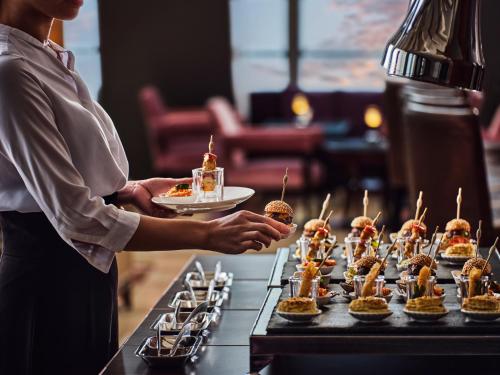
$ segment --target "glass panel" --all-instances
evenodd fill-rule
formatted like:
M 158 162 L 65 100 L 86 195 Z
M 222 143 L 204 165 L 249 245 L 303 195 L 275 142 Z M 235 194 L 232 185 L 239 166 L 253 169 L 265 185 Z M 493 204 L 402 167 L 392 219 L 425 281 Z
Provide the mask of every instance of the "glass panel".
M 245 116 L 249 115 L 249 94 L 254 92 L 263 91 L 277 91 L 284 90 L 289 81 L 288 74 L 288 60 L 284 55 L 283 57 L 271 58 L 246 57 L 234 58 L 232 64 L 232 74 L 234 94 L 239 112 Z
M 378 91 L 383 89 L 385 80 L 385 73 L 383 69 L 380 65 L 380 58 L 319 58 L 307 57 L 301 59 L 299 65 L 299 84 L 302 89 L 307 90 L 321 91 L 346 90 L 357 90 Z
M 307 50 L 353 50 L 372 51 L 383 50 L 388 39 L 400 25 L 408 9 L 408 0 L 300 0 L 300 37 L 300 48 Z
M 98 7 L 97 0 L 86 0 L 81 8 L 78 16 L 75 20 L 64 23 L 63 35 L 65 48 L 69 49 L 75 54 L 76 64 L 75 68 L 79 73 L 88 86 L 92 96 L 96 99 L 102 83 L 101 70 L 101 64 L 99 48 L 100 44 L 99 38 Z
M 244 51 L 248 52 L 257 51 L 283 51 L 287 49 L 288 45 L 288 4 L 287 0 L 231 0 L 230 5 L 231 44 L 234 51 L 239 52 Z

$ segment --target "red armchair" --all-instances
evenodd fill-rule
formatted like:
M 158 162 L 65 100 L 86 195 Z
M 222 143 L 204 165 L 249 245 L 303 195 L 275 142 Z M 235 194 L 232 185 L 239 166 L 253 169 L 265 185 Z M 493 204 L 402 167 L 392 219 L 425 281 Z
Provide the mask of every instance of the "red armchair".
M 182 176 L 190 176 L 192 169 L 200 166 L 203 153 L 206 152 L 209 137 L 215 129 L 212 117 L 208 110 L 200 108 L 177 110 L 170 110 L 165 106 L 157 89 L 151 85 L 142 89 L 139 94 L 139 102 L 147 129 L 154 171 L 157 175 Z
M 304 129 L 299 129 L 288 127 L 277 127 L 257 128 L 243 124 L 240 117 L 227 100 L 220 97 L 209 99 L 207 107 L 212 115 L 217 129 L 218 141 L 222 146 L 225 171 L 225 179 L 228 185 L 245 186 L 260 190 L 275 191 L 281 189 L 283 175 L 285 168 L 289 168 L 288 190 L 302 191 L 311 189 L 319 185 L 322 173 L 318 164 L 314 162 L 314 155 L 323 138 L 322 130 L 314 126 Z

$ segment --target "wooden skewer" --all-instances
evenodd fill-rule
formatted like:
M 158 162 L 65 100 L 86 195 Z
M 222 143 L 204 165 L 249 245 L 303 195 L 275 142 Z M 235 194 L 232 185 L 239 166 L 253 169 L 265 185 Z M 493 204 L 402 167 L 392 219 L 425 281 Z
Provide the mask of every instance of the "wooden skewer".
M 419 193 L 419 196 L 416 203 L 416 209 L 415 216 L 414 220 L 418 220 L 418 219 L 423 202 L 422 195 L 423 197 L 423 193 L 421 190 Z
M 331 210 L 328 215 L 326 219 L 325 220 L 323 227 L 323 228 L 327 228 L 325 227 L 327 226 L 330 219 L 333 213 L 333 210 Z
M 456 219 L 460 219 L 461 208 L 462 198 L 462 188 L 460 187 L 458 191 L 457 200 L 456 199 L 457 205 Z
M 430 255 L 432 251 L 432 248 L 437 238 L 437 233 L 439 229 L 439 226 L 436 226 L 435 230 L 431 238 L 430 246 L 429 247 L 429 251 L 427 255 L 427 256 L 431 256 Z
M 364 191 L 363 206 L 363 216 L 367 216 L 368 205 L 369 201 L 368 196 L 368 190 L 366 190 Z
M 380 247 L 382 238 L 386 227 L 383 224 L 381 231 L 379 233 L 377 240 L 377 248 L 373 251 L 375 251 L 375 256 Z
M 374 218 L 372 222 L 372 226 L 375 226 L 377 222 L 381 215 L 381 212 L 378 212 L 378 213 L 375 218 Z
M 427 211 L 428 210 L 427 207 L 426 207 L 423 212 L 418 222 L 419 227 L 423 222 L 425 218 Z
M 476 232 L 476 246 L 475 257 L 477 258 L 479 255 L 479 247 L 480 241 L 482 234 L 482 220 L 479 220 L 478 228 Z
M 321 220 L 322 220 L 325 213 L 326 213 L 326 208 L 327 210 L 330 200 L 331 195 L 332 194 L 328 193 L 323 203 L 321 212 L 318 219 Z
M 288 180 L 288 168 L 286 168 L 285 174 L 283 178 L 283 185 L 281 197 L 281 201 L 284 201 L 284 198 L 287 184 Z
M 330 255 L 334 248 L 336 244 L 336 242 L 334 242 L 329 248 L 325 254 L 325 256 L 317 269 L 313 277 L 313 278 L 316 277 L 316 276 L 320 270 L 320 269 L 324 264 Z
M 379 269 L 379 271 L 377 274 L 377 278 L 380 272 L 382 267 L 383 267 L 389 256 L 393 251 L 395 248 L 397 244 L 397 241 L 396 241 L 394 242 L 393 242 L 389 248 L 388 248 L 386 256 L 383 259 L 381 263 L 381 265 Z
M 436 250 L 433 254 L 432 258 L 431 259 L 430 268 L 432 272 L 433 267 L 432 269 L 432 266 L 435 260 L 435 258 L 438 252 L 437 249 Z M 432 252 L 432 247 L 431 250 Z
M 494 243 L 490 249 L 489 252 L 488 256 L 483 267 L 481 271 L 481 275 L 482 275 L 487 266 L 489 261 L 491 257 L 491 256 L 496 248 L 497 242 L 498 244 L 499 237 L 496 237 L 496 239 Z
M 208 147 L 209 153 L 211 153 L 212 154 L 214 150 L 214 146 L 213 135 L 212 136 L 211 134 L 209 143 Z

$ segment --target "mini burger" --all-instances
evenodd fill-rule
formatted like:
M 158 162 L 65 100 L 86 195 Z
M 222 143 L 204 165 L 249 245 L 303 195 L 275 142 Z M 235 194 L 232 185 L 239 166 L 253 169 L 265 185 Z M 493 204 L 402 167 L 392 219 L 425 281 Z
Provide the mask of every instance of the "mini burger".
M 430 267 L 432 261 L 432 268 L 431 272 L 434 276 L 435 272 L 433 271 L 437 269 L 437 265 L 434 261 L 433 263 L 431 257 L 421 253 L 412 257 L 408 262 L 408 274 L 410 275 L 417 276 L 420 274 L 420 270 L 425 266 Z
M 323 228 L 325 221 L 324 220 L 316 219 L 312 219 L 305 223 L 303 233 L 304 236 L 310 238 L 314 237 L 315 233 L 321 228 Z M 326 228 L 329 233 L 331 229 L 331 228 L 329 224 L 327 224 Z
M 286 202 L 278 200 L 269 202 L 266 206 L 264 210 L 265 212 L 265 216 L 273 219 L 287 225 L 291 225 L 293 221 L 293 217 L 294 213 L 292 208 Z
M 345 274 L 345 278 L 347 283 L 351 283 L 353 277 L 357 275 L 359 276 L 363 276 L 368 274 L 375 263 L 379 263 L 382 261 L 374 256 L 365 256 L 356 261 L 352 266 L 350 266 Z M 380 270 L 380 274 L 383 274 L 385 270 L 385 265 L 386 264 L 382 265 Z
M 469 275 L 470 271 L 474 268 L 476 268 L 482 270 L 486 262 L 486 260 L 481 258 L 472 258 L 468 260 L 467 260 L 463 266 L 462 271 L 462 275 L 467 276 Z M 487 276 L 491 274 L 492 270 L 491 264 L 489 262 L 482 273 L 482 276 Z
M 441 241 L 440 249 L 445 251 L 449 255 L 459 255 L 472 256 L 474 252 L 474 246 L 470 242 L 470 236 L 471 228 L 469 223 L 463 219 L 453 219 L 447 223 L 445 230 L 446 230 Z
M 411 236 L 412 235 L 412 231 L 413 225 L 418 225 L 419 221 L 417 220 L 412 219 L 405 222 L 398 233 L 398 237 L 401 238 L 406 238 Z M 427 228 L 425 224 L 421 222 L 420 226 L 421 225 L 424 230 L 423 236 L 424 235 L 425 236 L 426 231 L 427 233 Z
M 352 229 L 349 235 L 349 236 L 354 237 L 360 237 L 361 234 L 366 225 L 373 225 L 373 220 L 370 218 L 366 216 L 360 216 L 355 218 L 354 218 L 351 223 L 351 227 Z M 376 237 L 376 232 L 375 235 Z

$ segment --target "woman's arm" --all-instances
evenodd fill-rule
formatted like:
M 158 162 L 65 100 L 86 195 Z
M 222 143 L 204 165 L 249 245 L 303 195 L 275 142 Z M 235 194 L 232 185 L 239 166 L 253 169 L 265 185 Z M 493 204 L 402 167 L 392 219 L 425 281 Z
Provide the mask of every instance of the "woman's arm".
M 125 249 L 132 250 L 152 251 L 157 250 L 200 249 L 211 250 L 225 253 L 238 254 L 250 249 L 259 250 L 264 246 L 268 247 L 273 240 L 278 241 L 285 235 L 289 233 L 289 229 L 286 225 L 266 217 L 247 211 L 241 211 L 221 218 L 206 222 L 187 220 L 169 220 L 145 216 L 141 216 L 140 224 Z

